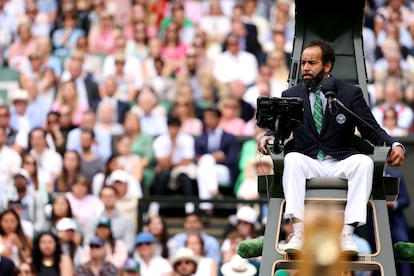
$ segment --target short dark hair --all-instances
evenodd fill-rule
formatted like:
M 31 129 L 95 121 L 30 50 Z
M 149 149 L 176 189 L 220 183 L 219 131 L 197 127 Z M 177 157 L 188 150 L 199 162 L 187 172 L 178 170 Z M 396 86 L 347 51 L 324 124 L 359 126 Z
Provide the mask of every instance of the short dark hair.
M 179 127 L 181 126 L 181 122 L 179 118 L 175 116 L 170 116 L 167 121 L 167 125 L 170 126 L 174 126 Z
M 332 64 L 331 69 L 331 71 L 333 67 L 335 62 L 335 51 L 332 45 L 329 43 L 319 40 L 312 40 L 303 48 L 305 49 L 311 47 L 320 47 L 320 48 L 322 51 L 322 55 L 321 59 L 323 64 L 325 65 L 326 63 L 331 62 Z
M 93 129 L 89 128 L 81 128 L 81 133 L 89 133 L 94 140 L 95 138 L 95 133 Z
M 218 117 L 220 118 L 221 116 L 222 115 L 220 110 L 215 106 L 208 106 L 210 107 L 206 107 L 203 112 L 204 113 L 209 112 L 213 113 Z
M 44 138 L 46 138 L 47 133 L 45 129 L 41 127 L 36 127 L 32 129 L 29 133 L 29 138 L 31 138 L 32 134 L 37 131 L 42 132 Z

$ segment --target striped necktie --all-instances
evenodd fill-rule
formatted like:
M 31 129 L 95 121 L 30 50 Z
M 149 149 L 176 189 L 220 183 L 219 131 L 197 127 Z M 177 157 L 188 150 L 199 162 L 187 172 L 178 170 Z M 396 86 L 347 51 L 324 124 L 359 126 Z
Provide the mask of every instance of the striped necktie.
M 313 115 L 316 128 L 318 132 L 319 133 L 320 133 L 322 126 L 323 113 L 322 102 L 320 95 L 320 91 L 321 92 L 319 88 L 316 88 L 314 91 L 315 97 L 315 101 Z M 317 154 L 317 157 L 321 159 L 323 159 L 327 156 L 326 155 L 322 150 L 319 150 Z

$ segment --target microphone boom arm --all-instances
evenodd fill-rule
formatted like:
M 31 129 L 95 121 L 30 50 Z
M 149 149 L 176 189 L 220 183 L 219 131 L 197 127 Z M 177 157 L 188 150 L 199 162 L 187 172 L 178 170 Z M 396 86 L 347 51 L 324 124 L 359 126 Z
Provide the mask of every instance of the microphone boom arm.
M 381 143 L 381 139 L 380 135 L 379 135 L 377 130 L 371 125 L 367 122 L 361 117 L 344 105 L 338 98 L 334 97 L 332 97 L 331 100 L 333 103 L 337 103 L 344 109 L 350 113 L 361 122 L 365 124 L 367 126 L 373 130 L 373 132 L 377 135 L 379 139 L 379 143 Z M 385 146 L 385 141 L 383 145 L 379 144 L 378 146 Z

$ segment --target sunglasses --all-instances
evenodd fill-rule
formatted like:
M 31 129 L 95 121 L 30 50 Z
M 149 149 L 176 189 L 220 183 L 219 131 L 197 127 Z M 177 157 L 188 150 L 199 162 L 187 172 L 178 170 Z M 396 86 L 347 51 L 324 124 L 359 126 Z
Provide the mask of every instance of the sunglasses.
M 90 248 L 93 249 L 101 248 L 103 246 L 95 245 L 90 245 Z
M 30 270 L 18 270 L 18 272 L 17 270 L 18 274 L 24 274 L 25 275 L 32 274 L 32 271 Z
M 138 244 L 138 246 L 145 245 L 150 245 L 153 243 L 146 242 Z
M 176 264 L 178 266 L 182 264 L 183 264 L 187 265 L 192 263 L 192 261 L 188 260 L 179 260 L 181 261 L 177 261 Z

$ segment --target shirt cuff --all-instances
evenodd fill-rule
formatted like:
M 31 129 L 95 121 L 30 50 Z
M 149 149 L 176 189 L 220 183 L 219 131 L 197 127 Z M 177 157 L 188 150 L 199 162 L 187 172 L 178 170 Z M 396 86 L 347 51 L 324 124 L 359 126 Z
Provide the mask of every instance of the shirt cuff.
M 403 150 L 404 155 L 406 151 L 406 150 L 404 146 L 404 145 L 399 142 L 394 142 L 391 147 L 393 149 L 397 146 L 401 146 Z

